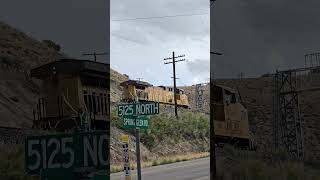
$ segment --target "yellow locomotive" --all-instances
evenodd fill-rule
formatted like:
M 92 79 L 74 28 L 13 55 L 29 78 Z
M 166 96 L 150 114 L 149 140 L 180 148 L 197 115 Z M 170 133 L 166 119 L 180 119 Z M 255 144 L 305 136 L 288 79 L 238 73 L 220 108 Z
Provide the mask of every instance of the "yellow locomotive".
M 90 129 L 109 129 L 110 105 L 110 95 L 109 91 L 110 85 L 110 65 L 103 63 L 86 60 L 70 59 L 61 59 L 38 67 L 31 70 L 31 77 L 39 79 L 43 81 L 44 96 L 38 100 L 38 101 L 33 112 L 34 116 L 33 127 L 43 129 L 52 129 L 61 131 L 77 129 L 81 128 L 83 124 L 88 124 Z
M 213 94 L 212 96 L 213 100 L 213 107 L 214 111 L 213 114 L 215 137 L 215 144 L 223 144 L 227 143 L 239 145 L 241 147 L 250 147 L 251 145 L 249 130 L 248 113 L 246 108 L 241 102 L 241 97 L 238 91 L 225 86 L 214 85 L 212 90 Z
M 174 93 L 173 87 L 158 86 L 158 87 L 152 85 L 148 83 L 143 81 L 133 80 L 130 80 L 123 82 L 120 84 L 123 88 L 123 96 L 122 100 L 127 101 L 133 101 L 135 97 L 138 97 L 139 101 L 143 101 L 160 102 L 158 103 L 173 105 L 174 103 Z M 177 104 L 178 106 L 188 108 L 189 106 L 188 98 L 187 96 L 182 89 L 176 88 L 177 90 L 176 94 Z

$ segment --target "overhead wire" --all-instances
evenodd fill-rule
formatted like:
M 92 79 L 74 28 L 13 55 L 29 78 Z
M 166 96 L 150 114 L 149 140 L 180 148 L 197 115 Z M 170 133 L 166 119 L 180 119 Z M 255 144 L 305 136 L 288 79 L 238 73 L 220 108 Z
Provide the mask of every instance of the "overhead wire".
M 193 14 L 187 14 L 171 15 L 162 16 L 146 17 L 130 18 L 118 19 L 112 20 L 110 20 L 115 22 L 118 21 L 116 22 L 127 21 L 143 20 L 158 19 L 168 18 L 181 17 L 196 16 L 204 15 L 208 15 L 210 13 L 195 13 Z

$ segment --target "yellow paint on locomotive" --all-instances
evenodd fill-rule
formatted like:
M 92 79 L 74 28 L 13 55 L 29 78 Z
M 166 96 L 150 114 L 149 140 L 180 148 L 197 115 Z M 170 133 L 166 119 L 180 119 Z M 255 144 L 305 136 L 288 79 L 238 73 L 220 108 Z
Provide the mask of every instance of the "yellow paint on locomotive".
M 174 100 L 173 91 L 168 91 L 171 89 L 168 87 L 154 87 L 147 83 L 138 81 L 129 80 L 120 84 L 124 87 L 123 92 L 123 100 L 127 100 L 132 101 L 137 96 L 140 101 L 144 101 L 159 102 L 165 104 L 169 104 L 173 105 L 174 104 Z M 189 107 L 188 97 L 184 94 L 182 90 L 179 90 L 179 94 L 176 94 L 176 97 L 178 106 Z
M 214 120 L 214 128 L 217 139 L 221 138 L 232 139 L 240 139 L 249 142 L 250 137 L 249 133 L 249 129 L 248 114 L 247 110 L 242 103 L 238 92 L 227 87 L 214 85 L 213 95 L 214 105 L 213 104 L 214 112 L 213 116 Z
M 87 113 L 93 126 L 98 129 L 107 129 L 109 124 L 105 122 L 110 120 L 109 87 L 110 68 L 108 64 L 100 63 L 86 60 L 68 59 L 63 59 L 42 65 L 31 70 L 31 77 L 39 79 L 43 81 L 44 92 L 44 97 L 38 99 L 33 112 L 34 114 L 34 127 L 38 128 L 62 130 L 77 128 L 81 125 L 80 112 L 87 112 Z

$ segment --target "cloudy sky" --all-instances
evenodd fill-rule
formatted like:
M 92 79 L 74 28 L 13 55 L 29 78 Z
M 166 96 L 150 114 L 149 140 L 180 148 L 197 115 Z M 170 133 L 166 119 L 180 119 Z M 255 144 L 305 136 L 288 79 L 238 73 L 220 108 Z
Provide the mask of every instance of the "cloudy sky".
M 183 85 L 206 81 L 209 73 L 209 2 L 205 0 L 163 0 L 159 1 L 151 0 L 111 0 L 111 67 L 121 72 L 129 75 L 133 79 L 141 77 L 154 84 L 172 85 L 172 66 L 163 64 L 163 58 L 170 57 L 173 50 L 178 54 L 185 54 L 188 61 L 178 63 L 177 68 L 178 84 Z M 235 78 L 242 71 L 246 77 L 253 77 L 280 69 L 294 68 L 303 66 L 305 53 L 320 51 L 320 19 L 320 1 L 316 0 L 299 1 L 295 0 L 270 0 L 266 1 L 248 0 L 217 0 L 212 11 L 212 37 L 215 51 L 223 52 L 223 56 L 217 56 L 213 59 L 216 78 Z M 80 58 L 82 53 L 95 51 L 104 52 L 107 48 L 107 21 L 105 0 L 90 1 L 86 0 L 58 0 L 52 1 L 30 0 L 26 1 L 16 0 L 2 0 L 0 8 L 0 19 L 40 40 L 45 39 L 50 39 L 60 44 L 65 52 L 73 57 Z M 198 15 L 148 19 L 116 21 L 123 19 L 182 15 L 185 14 L 202 14 Z M 102 62 L 105 57 L 99 57 Z
M 200 82 L 208 81 L 210 70 L 209 66 L 210 62 L 209 45 L 210 47 L 210 12 L 208 0 L 181 0 L 177 1 L 171 0 L 163 0 L 159 1 L 143 0 L 134 1 L 130 0 L 111 0 L 111 67 L 119 71 L 127 73 L 132 79 L 141 78 L 156 85 L 172 85 L 172 64 L 165 65 L 163 58 L 172 57 L 172 51 L 175 51 L 176 55 L 184 54 L 187 61 L 177 63 L 176 67 L 177 81 L 178 85 L 188 85 Z M 185 15 L 187 16 L 156 18 L 145 19 L 125 20 L 127 19 L 170 16 Z
M 215 4 L 212 17 L 213 22 L 211 35 L 214 41 L 214 49 L 223 53 L 223 56 L 216 56 L 213 61 L 216 78 L 223 77 L 236 77 L 241 71 L 247 76 L 255 76 L 269 72 L 273 72 L 277 69 L 284 69 L 300 67 L 304 67 L 304 54 L 320 51 L 320 10 L 320 0 L 307 0 L 303 1 L 295 0 L 219 0 Z

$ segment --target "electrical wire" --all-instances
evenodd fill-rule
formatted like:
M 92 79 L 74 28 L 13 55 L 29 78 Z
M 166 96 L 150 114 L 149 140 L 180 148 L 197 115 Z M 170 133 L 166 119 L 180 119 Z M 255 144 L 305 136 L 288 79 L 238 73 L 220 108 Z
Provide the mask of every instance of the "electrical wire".
M 127 21 L 142 20 L 158 19 L 168 18 L 181 17 L 196 16 L 204 15 L 208 15 L 210 13 L 199 13 L 197 14 L 184 14 L 176 15 L 160 16 L 148 17 L 132 18 L 120 19 L 110 20 L 112 21 L 116 21 L 118 22 L 123 21 Z

